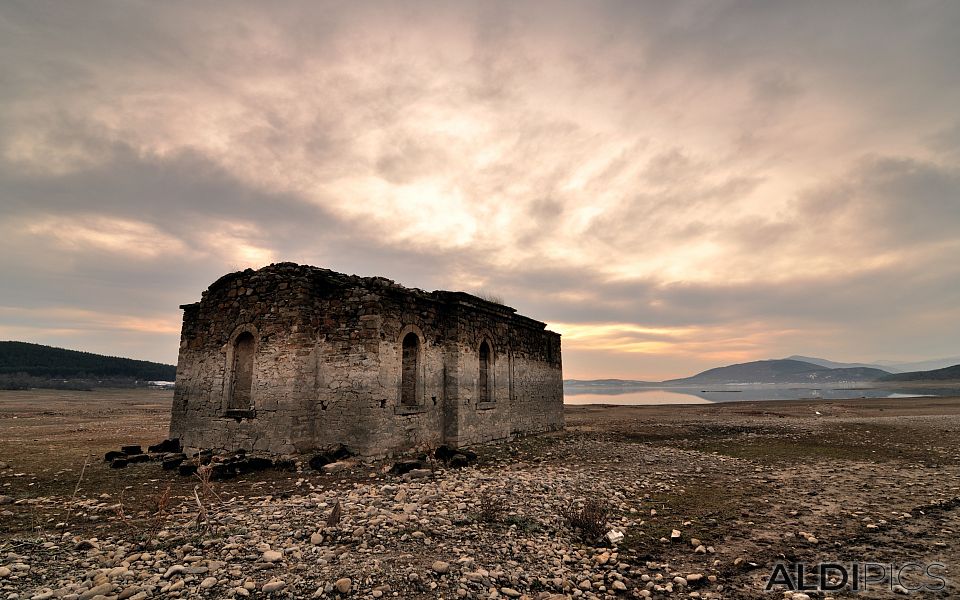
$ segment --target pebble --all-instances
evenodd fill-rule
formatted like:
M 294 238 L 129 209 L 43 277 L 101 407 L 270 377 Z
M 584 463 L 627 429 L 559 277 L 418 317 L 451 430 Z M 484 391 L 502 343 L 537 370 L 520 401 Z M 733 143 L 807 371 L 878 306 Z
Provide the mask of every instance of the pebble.
M 432 570 L 437 573 L 442 575 L 450 572 L 450 564 L 446 562 L 437 560 L 432 565 Z
M 261 591 L 264 593 L 273 593 L 284 589 L 287 585 L 285 581 L 281 580 L 272 580 L 262 586 Z
M 324 465 L 322 468 L 322 472 L 329 474 L 333 474 L 338 473 L 345 470 L 349 468 L 349 464 L 345 462 L 335 462 Z
M 131 586 L 122 590 L 118 596 L 118 600 L 127 600 L 142 592 L 140 586 Z
M 173 565 L 167 569 L 163 577 L 164 579 L 168 579 L 174 575 L 185 573 L 186 567 L 182 565 Z
M 79 595 L 79 600 L 88 600 L 99 595 L 106 595 L 113 591 L 116 586 L 111 583 L 104 583 L 93 587 Z
M 341 594 L 346 594 L 350 592 L 352 587 L 353 583 L 351 579 L 346 577 L 337 580 L 334 585 L 335 589 Z
M 268 550 L 262 553 L 262 561 L 272 563 L 281 561 L 283 557 L 283 553 L 278 551 L 272 550 Z

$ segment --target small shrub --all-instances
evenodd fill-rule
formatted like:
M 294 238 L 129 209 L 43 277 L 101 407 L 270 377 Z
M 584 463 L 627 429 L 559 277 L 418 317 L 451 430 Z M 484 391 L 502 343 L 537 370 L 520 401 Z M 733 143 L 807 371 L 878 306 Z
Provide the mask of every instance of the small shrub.
M 478 521 L 484 523 L 493 523 L 499 521 L 504 510 L 501 500 L 494 494 L 488 491 L 483 493 L 479 499 L 479 505 L 477 515 Z
M 151 515 L 148 527 L 151 531 L 159 531 L 165 524 L 169 511 L 172 499 L 171 492 L 171 485 L 167 484 L 163 489 L 159 491 L 151 497 L 147 499 L 146 506 Z
M 200 481 L 200 485 L 195 485 L 193 490 L 196 503 L 198 508 L 197 521 L 197 527 L 198 531 L 205 531 L 209 525 L 210 519 L 210 514 L 216 502 L 222 504 L 222 500 L 211 484 L 212 467 L 209 465 L 201 465 L 197 470 L 195 475 Z
M 571 529 L 578 532 L 583 541 L 589 543 L 596 543 L 606 532 L 606 525 L 610 512 L 609 506 L 601 500 L 595 499 L 587 499 L 581 506 L 574 503 L 560 510 L 560 514 Z

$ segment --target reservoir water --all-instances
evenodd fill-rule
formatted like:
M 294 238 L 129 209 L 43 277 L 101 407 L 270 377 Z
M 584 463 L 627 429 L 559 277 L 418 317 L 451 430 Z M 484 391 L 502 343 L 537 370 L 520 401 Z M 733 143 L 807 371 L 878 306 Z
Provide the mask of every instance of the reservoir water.
M 933 396 L 960 396 L 960 388 L 923 387 L 911 388 L 837 387 L 823 387 L 819 388 L 798 386 L 758 385 L 731 386 L 727 385 L 713 386 L 706 385 L 701 387 L 681 388 L 677 387 L 661 388 L 573 387 L 564 387 L 565 404 L 669 405 L 674 404 L 703 404 L 738 401 L 817 399 L 892 398 L 903 398 Z

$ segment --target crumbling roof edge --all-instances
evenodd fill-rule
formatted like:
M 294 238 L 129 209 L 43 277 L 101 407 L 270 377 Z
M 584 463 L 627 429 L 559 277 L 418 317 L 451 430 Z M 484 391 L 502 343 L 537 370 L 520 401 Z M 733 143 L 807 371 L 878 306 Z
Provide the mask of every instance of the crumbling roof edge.
M 295 270 L 311 275 L 324 277 L 331 280 L 337 280 L 345 284 L 353 283 L 361 287 L 378 288 L 415 295 L 425 300 L 450 304 L 456 304 L 500 316 L 536 329 L 559 335 L 547 329 L 544 322 L 519 314 L 515 308 L 479 297 L 464 291 L 438 290 L 428 292 L 420 288 L 408 287 L 382 276 L 364 276 L 343 273 L 320 267 L 286 261 L 275 263 L 256 269 L 249 268 L 225 274 L 212 283 L 204 292 L 204 296 L 210 291 L 223 286 L 237 278 L 265 271 L 281 271 L 285 269 Z M 180 305 L 180 308 L 186 310 L 200 304 L 199 302 Z

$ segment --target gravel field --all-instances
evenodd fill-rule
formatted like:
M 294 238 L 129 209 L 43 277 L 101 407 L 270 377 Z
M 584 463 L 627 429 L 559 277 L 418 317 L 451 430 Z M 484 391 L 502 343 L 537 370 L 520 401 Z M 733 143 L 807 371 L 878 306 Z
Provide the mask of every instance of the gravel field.
M 0 598 L 219 598 L 223 597 L 618 598 L 887 598 L 903 591 L 879 584 L 861 592 L 763 592 L 775 564 L 942 562 L 945 590 L 912 593 L 912 597 L 960 597 L 960 398 L 728 403 L 716 405 L 622 407 L 568 406 L 565 432 L 476 447 L 478 463 L 457 470 L 429 457 L 424 467 L 399 477 L 388 472 L 395 461 L 346 460 L 328 473 L 312 470 L 304 460 L 288 470 L 267 470 L 220 482 L 163 470 L 157 461 L 111 470 L 102 455 L 125 444 L 154 444 L 165 437 L 171 392 L 131 390 L 0 392 Z M 602 537 L 575 526 L 584 508 L 598 510 Z M 905 587 L 930 582 L 912 572 L 901 581 Z

